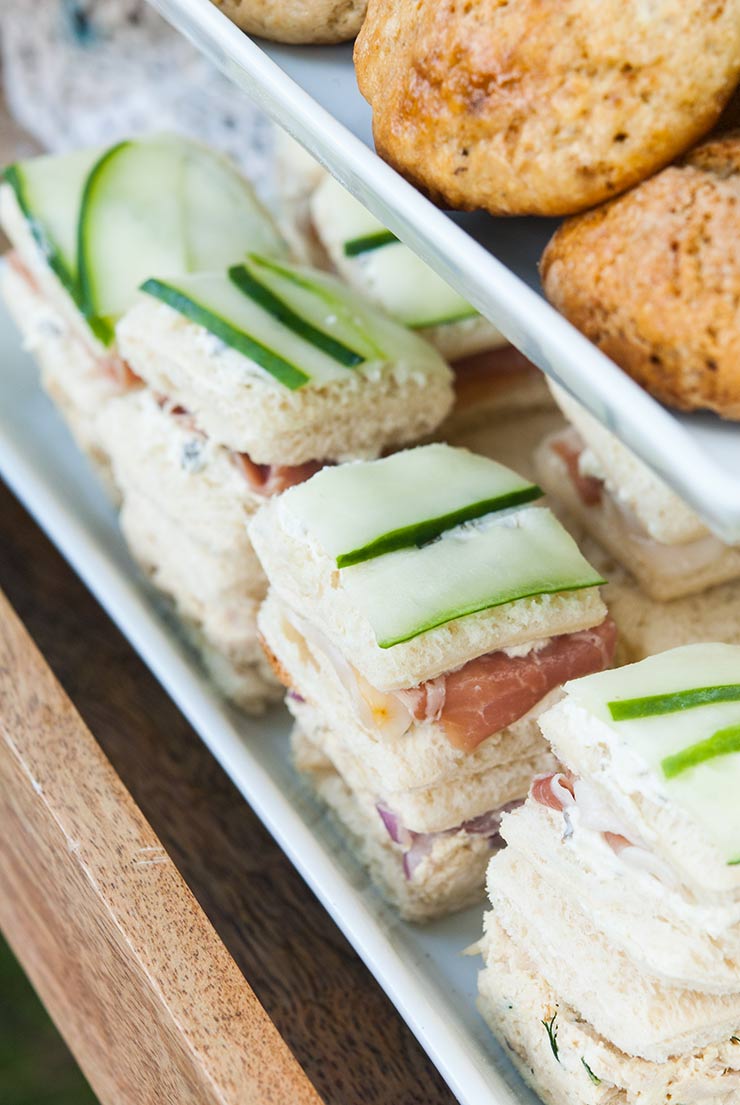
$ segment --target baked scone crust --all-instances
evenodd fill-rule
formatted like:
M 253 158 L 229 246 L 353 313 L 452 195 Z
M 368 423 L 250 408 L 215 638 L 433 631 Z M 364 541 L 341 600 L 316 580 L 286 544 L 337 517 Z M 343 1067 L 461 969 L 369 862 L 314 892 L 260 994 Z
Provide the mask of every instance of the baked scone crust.
M 551 302 L 601 349 L 660 401 L 682 410 L 711 409 L 727 419 L 740 419 L 740 256 L 736 247 L 740 236 L 740 131 L 706 142 L 680 162 L 602 208 L 566 221 L 545 249 L 541 267 L 544 289 Z
M 365 12 L 366 0 L 212 0 L 224 13 L 247 33 L 286 43 L 307 44 L 326 44 L 342 42 L 354 38 L 360 28 Z
M 370 0 L 367 16 L 354 50 L 359 87 L 373 108 L 375 142 L 380 154 L 439 202 L 460 209 L 484 208 L 494 214 L 571 214 L 611 198 L 650 175 L 695 143 L 714 125 L 740 77 L 740 0 L 658 0 L 647 7 L 638 0 L 603 0 L 597 5 L 578 0 L 477 0 L 476 4 L 447 0 Z

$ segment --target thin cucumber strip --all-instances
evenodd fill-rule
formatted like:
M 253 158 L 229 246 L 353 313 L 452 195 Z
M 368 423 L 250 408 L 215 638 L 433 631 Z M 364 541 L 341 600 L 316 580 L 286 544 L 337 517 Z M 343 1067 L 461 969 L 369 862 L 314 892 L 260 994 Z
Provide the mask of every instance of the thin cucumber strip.
M 6 168 L 3 175 L 6 182 L 12 189 L 33 236 L 43 253 L 50 267 L 75 301 L 79 303 L 77 252 L 77 239 L 80 206 L 86 180 L 92 167 L 98 161 L 102 150 L 92 149 L 61 155 L 45 155 L 14 164 Z
M 403 548 L 414 546 L 419 547 L 435 539 L 448 530 L 486 515 L 525 504 L 542 497 L 543 491 L 536 485 L 530 485 L 489 499 L 467 505 L 445 515 L 397 529 L 355 550 L 336 556 L 336 563 L 339 568 L 348 567 Z
M 404 549 L 340 570 L 340 582 L 349 599 L 369 621 L 380 648 L 387 649 L 459 618 L 534 596 L 571 592 L 597 586 L 605 580 L 589 565 L 570 536 L 546 508 L 533 507 L 448 531 L 434 542 L 417 549 Z
M 251 273 L 279 297 L 290 301 L 293 308 L 320 329 L 331 329 L 334 337 L 362 355 L 364 360 L 387 360 L 393 351 L 386 351 L 376 339 L 374 331 L 383 331 L 378 322 L 378 312 L 340 281 L 325 273 L 283 263 L 275 259 L 251 253 L 246 263 Z
M 718 703 L 740 701 L 740 684 L 717 685 L 638 698 L 611 701 L 606 703 L 613 721 L 624 721 L 668 714 Z
M 499 463 L 461 448 L 437 443 L 402 451 L 384 459 L 324 469 L 310 481 L 290 490 L 285 499 L 286 508 L 297 522 L 314 537 L 340 568 L 355 565 L 406 547 L 421 546 L 457 525 L 534 500 L 543 494 L 538 487 Z
M 393 243 L 398 242 L 398 238 L 390 231 L 385 229 L 380 231 L 360 236 L 344 242 L 343 247 L 344 256 L 354 257 L 383 247 Z
M 691 745 L 677 753 L 662 759 L 661 764 L 666 779 L 671 779 L 685 771 L 709 760 L 740 752 L 740 725 L 733 725 L 719 730 L 707 739 Z
M 283 325 L 289 328 L 300 337 L 309 342 L 346 367 L 350 368 L 362 363 L 365 359 L 362 355 L 319 329 L 295 312 L 290 305 L 271 291 L 267 286 L 256 279 L 243 264 L 231 267 L 228 271 L 229 278 L 241 292 L 247 295 L 272 315 Z
M 309 382 L 310 378 L 305 372 L 269 348 L 240 330 L 176 288 L 156 279 L 149 279 L 142 285 L 141 290 L 159 299 L 195 323 L 202 326 L 233 348 L 252 360 L 290 390 L 296 390 Z

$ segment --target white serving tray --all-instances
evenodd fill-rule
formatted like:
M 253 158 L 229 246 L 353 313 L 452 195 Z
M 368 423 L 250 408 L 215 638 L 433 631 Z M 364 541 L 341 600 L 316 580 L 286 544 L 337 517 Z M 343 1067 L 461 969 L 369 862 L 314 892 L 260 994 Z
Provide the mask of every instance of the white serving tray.
M 310 151 L 381 220 L 463 294 L 536 364 L 572 392 L 686 499 L 726 541 L 740 543 L 740 428 L 708 415 L 676 416 L 655 402 L 545 302 L 539 291 L 536 262 L 555 224 L 547 219 L 493 219 L 482 215 L 450 217 L 435 207 L 373 153 L 369 109 L 357 90 L 349 47 L 288 47 L 251 41 L 208 0 L 150 0 L 153 6 Z
M 423 928 L 402 923 L 380 899 L 334 829 L 291 768 L 288 754 L 289 714 L 281 708 L 254 722 L 227 705 L 210 685 L 159 603 L 155 593 L 131 561 L 117 525 L 115 511 L 41 388 L 33 359 L 21 350 L 20 339 L 5 309 L 0 305 L 0 474 L 49 536 L 154 673 L 330 913 L 390 997 L 463 1105 L 536 1105 L 537 1099 L 528 1091 L 475 1010 L 476 977 L 481 960 L 461 954 L 480 935 L 483 906 Z

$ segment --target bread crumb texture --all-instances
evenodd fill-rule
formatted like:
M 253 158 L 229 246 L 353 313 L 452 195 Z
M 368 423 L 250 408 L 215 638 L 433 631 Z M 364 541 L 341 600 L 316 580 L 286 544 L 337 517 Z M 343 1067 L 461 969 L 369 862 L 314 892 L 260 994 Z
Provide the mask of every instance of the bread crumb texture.
M 354 52 L 360 89 L 373 108 L 375 142 L 380 153 L 440 203 L 463 209 L 484 208 L 494 214 L 571 214 L 611 198 L 649 176 L 695 143 L 715 125 L 740 76 L 740 0 L 603 0 L 599 4 L 578 0 L 479 0 L 475 3 L 458 0 L 372 0 Z
M 568 221 L 555 233 L 542 258 L 542 276 L 547 297 L 572 322 L 658 400 L 682 410 L 709 409 L 728 419 L 740 419 L 740 258 L 736 246 L 740 232 L 740 132 L 734 132 L 701 145 L 686 158 L 607 206 Z
M 349 40 L 357 34 L 365 14 L 366 0 L 212 0 L 224 13 L 246 32 L 285 43 L 335 43 Z

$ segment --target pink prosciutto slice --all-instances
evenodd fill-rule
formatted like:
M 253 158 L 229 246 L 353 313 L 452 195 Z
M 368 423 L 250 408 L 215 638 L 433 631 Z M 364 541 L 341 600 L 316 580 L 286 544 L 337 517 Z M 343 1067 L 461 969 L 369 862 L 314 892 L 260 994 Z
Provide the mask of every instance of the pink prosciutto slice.
M 558 437 L 551 445 L 552 451 L 562 459 L 567 468 L 569 477 L 585 506 L 596 506 L 601 504 L 604 488 L 603 481 L 594 476 L 585 475 L 580 471 L 579 462 L 583 447 L 577 448 L 565 437 Z
M 483 740 L 523 717 L 552 690 L 568 680 L 604 670 L 612 660 L 617 632 L 613 621 L 608 617 L 604 622 L 593 628 L 555 637 L 545 646 L 521 657 L 510 657 L 501 651 L 493 652 L 470 661 L 461 668 L 411 690 L 399 693 L 417 720 L 439 720 L 451 745 L 471 753 Z
M 307 480 L 328 463 L 321 461 L 311 461 L 295 466 L 268 464 L 256 464 L 246 453 L 235 453 L 234 457 L 253 491 L 266 497 L 273 496 Z

